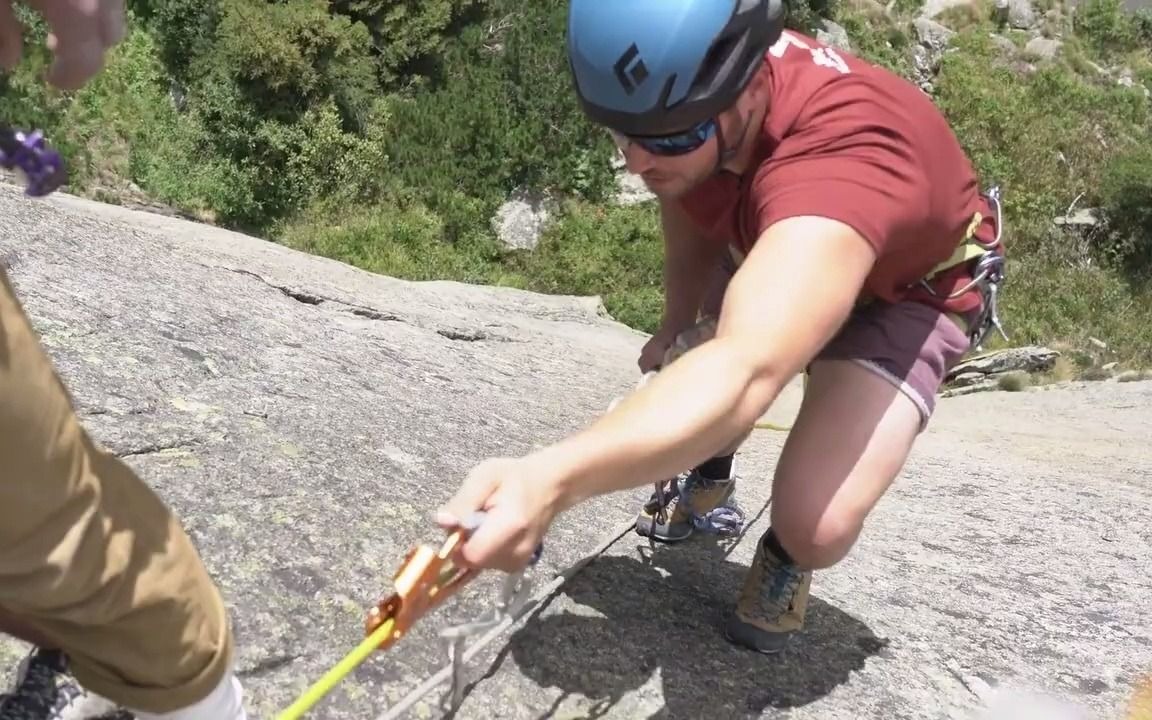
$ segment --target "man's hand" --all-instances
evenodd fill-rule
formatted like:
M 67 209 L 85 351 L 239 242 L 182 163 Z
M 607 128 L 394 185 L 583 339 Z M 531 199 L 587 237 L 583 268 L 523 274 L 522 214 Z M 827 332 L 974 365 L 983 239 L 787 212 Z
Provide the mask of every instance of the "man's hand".
M 556 515 L 591 497 L 647 484 L 670 476 L 720 451 L 752 426 L 784 386 L 836 332 L 850 312 L 875 258 L 874 250 L 850 226 L 818 217 L 796 217 L 774 224 L 762 236 L 729 286 L 715 337 L 677 359 L 588 428 L 519 460 L 495 459 L 477 465 L 437 521 L 448 529 L 476 510 L 488 511 L 488 519 L 463 547 L 463 561 L 469 565 L 514 571 L 524 567 Z
M 805 367 L 841 326 L 851 311 L 875 260 L 875 251 L 852 227 L 834 220 L 804 215 L 775 223 L 764 232 L 727 287 L 715 337 L 686 352 L 586 429 L 535 453 L 549 469 L 548 482 L 560 482 L 563 507 L 571 507 L 590 497 L 639 486 L 671 476 L 721 451 L 753 426 L 788 381 Z
M 547 468 L 536 465 L 531 458 L 494 458 L 482 462 L 473 469 L 455 495 L 436 515 L 436 523 L 449 530 L 461 524 L 473 511 L 484 510 L 487 516 L 482 524 L 463 546 L 459 559 L 469 566 L 515 572 L 525 567 L 560 510 L 559 484 L 548 477 Z
M 640 372 L 644 374 L 657 369 L 662 365 L 667 350 L 675 340 L 679 332 L 677 328 L 666 328 L 662 327 L 646 342 L 642 349 L 637 362 Z
M 55 57 L 46 79 L 48 83 L 65 90 L 79 89 L 104 68 L 106 51 L 120 42 L 125 34 L 125 13 L 124 0 L 26 0 L 26 4 L 41 14 L 49 26 L 47 45 Z M 0 66 L 10 71 L 18 65 L 22 57 L 22 27 L 15 16 L 12 0 L 0 0 Z

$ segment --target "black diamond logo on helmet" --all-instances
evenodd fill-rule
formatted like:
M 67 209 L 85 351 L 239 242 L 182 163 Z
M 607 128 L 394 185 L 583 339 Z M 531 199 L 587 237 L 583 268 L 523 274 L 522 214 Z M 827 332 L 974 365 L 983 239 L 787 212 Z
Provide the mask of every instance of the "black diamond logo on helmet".
M 625 92 L 630 95 L 651 75 L 640 56 L 638 48 L 634 42 L 618 59 L 613 67 L 615 75 Z

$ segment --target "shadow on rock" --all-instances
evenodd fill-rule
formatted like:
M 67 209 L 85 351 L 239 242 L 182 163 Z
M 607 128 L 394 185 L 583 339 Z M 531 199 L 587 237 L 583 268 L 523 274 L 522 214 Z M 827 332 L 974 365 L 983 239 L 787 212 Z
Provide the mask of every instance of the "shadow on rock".
M 768 707 L 784 709 L 809 704 L 828 694 L 887 645 L 859 621 L 814 596 L 810 598 L 805 629 L 782 655 L 766 656 L 732 644 L 723 634 L 724 621 L 733 607 L 747 567 L 727 560 L 719 545 L 693 541 L 677 547 L 659 547 L 653 556 L 645 559 L 611 556 L 597 559 L 566 585 L 566 594 L 586 612 L 537 617 L 513 637 L 508 648 L 522 673 L 544 687 L 558 687 L 567 694 L 579 694 L 595 702 L 587 717 L 601 717 L 627 693 L 643 686 L 659 671 L 664 707 L 649 718 L 755 717 Z

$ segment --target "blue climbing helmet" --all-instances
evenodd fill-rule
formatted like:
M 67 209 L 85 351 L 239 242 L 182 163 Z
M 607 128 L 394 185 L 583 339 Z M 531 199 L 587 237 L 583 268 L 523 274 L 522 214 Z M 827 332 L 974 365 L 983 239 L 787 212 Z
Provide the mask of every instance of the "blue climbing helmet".
M 591 121 L 628 135 L 656 136 L 680 133 L 704 123 L 731 106 L 760 67 L 767 49 L 780 38 L 785 14 L 783 0 L 570 0 L 567 34 L 568 59 L 580 105 Z

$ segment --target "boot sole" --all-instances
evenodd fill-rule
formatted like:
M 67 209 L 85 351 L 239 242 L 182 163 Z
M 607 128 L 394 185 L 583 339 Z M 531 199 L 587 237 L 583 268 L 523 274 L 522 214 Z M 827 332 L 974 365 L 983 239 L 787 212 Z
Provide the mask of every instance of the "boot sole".
M 689 527 L 688 532 L 682 535 L 667 535 L 654 530 L 654 524 L 652 518 L 648 517 L 639 517 L 636 523 L 634 529 L 637 534 L 643 537 L 649 537 L 664 543 L 673 544 L 688 540 L 694 532 L 694 528 Z
M 763 645 L 758 642 L 757 635 L 764 631 L 750 628 L 747 632 L 742 631 L 744 627 L 738 620 L 732 618 L 725 625 L 723 632 L 726 639 L 738 647 L 765 655 L 776 655 L 782 653 L 790 643 L 793 637 L 793 633 L 788 633 L 779 638 L 774 638 Z M 739 631 L 734 633 L 733 629 Z

